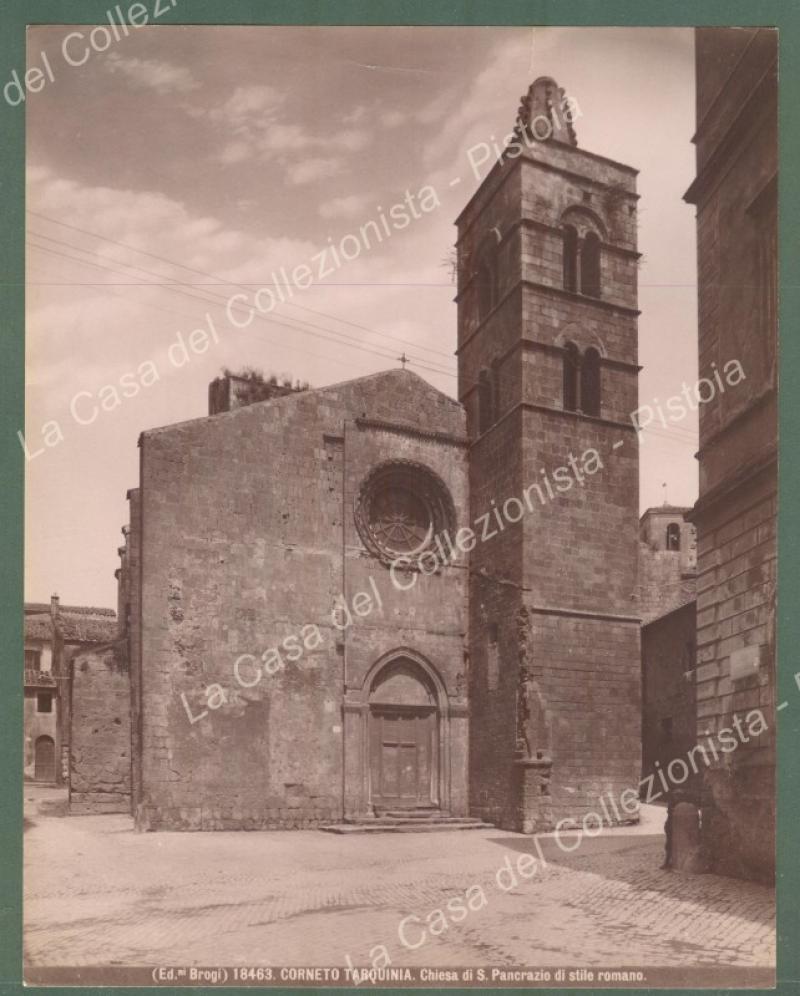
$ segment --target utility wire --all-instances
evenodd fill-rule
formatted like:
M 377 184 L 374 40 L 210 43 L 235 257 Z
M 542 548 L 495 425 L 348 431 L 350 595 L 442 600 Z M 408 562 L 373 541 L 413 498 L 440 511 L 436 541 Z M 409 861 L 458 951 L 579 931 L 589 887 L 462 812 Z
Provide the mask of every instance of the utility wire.
M 215 285 L 236 287 L 247 291 L 258 284 L 244 284 L 233 281 L 224 281 L 218 276 L 197 268 L 186 265 L 146 250 L 142 250 L 94 232 L 28 209 L 27 213 L 47 221 L 117 246 L 126 250 L 150 257 L 173 267 L 180 268 L 215 281 Z M 454 353 L 415 343 L 323 311 L 305 307 L 292 302 L 283 302 L 289 306 L 354 327 L 372 334 L 415 349 L 433 353 L 451 360 Z M 201 286 L 196 283 L 187 286 Z M 162 277 L 167 275 L 155 274 Z
M 378 343 L 368 347 L 362 340 L 349 336 L 343 332 L 305 321 L 294 316 L 281 315 L 284 320 L 261 314 L 255 308 L 252 316 L 268 325 L 278 326 L 375 355 L 381 358 L 395 360 L 395 356 Z M 230 306 L 228 298 L 206 291 L 197 294 L 188 292 L 184 287 L 193 287 L 197 285 L 156 284 L 149 282 L 130 286 L 163 287 L 169 291 L 215 307 L 226 306 L 237 313 L 249 317 L 250 312 L 238 304 Z M 102 270 L 124 274 L 119 266 L 157 276 L 161 276 L 136 265 L 116 260 L 117 266 L 107 266 L 44 246 L 29 241 L 29 247 L 59 256 L 80 264 L 92 266 Z M 57 245 L 111 262 L 111 257 L 65 242 L 31 232 L 32 237 L 45 239 Z M 415 366 L 428 371 L 455 378 L 455 374 L 425 361 L 418 357 L 412 357 Z

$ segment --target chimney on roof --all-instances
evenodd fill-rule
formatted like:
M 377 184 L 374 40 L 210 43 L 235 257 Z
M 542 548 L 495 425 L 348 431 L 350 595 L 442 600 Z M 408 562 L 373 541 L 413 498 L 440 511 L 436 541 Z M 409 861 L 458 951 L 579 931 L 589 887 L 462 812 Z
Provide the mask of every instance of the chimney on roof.
M 274 377 L 266 379 L 258 375 L 242 376 L 230 373 L 226 373 L 210 382 L 208 390 L 208 414 L 213 415 L 297 392 L 306 388 L 299 385 L 293 387 L 291 381 L 281 383 Z
M 54 622 L 57 619 L 59 611 L 59 602 L 60 602 L 58 594 L 52 594 L 50 601 L 50 612 L 51 618 Z

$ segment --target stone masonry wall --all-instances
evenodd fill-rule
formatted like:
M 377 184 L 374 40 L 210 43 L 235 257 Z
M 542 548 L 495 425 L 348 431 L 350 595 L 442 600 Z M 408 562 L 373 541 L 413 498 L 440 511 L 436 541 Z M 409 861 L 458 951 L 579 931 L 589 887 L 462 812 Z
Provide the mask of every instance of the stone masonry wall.
M 473 521 L 479 520 L 479 541 L 470 556 L 469 632 L 471 733 L 470 742 L 470 806 L 473 813 L 490 822 L 507 827 L 516 825 L 516 795 L 511 764 L 516 745 L 516 705 L 519 681 L 519 654 L 516 621 L 521 603 L 520 582 L 523 552 L 521 524 L 509 524 L 501 531 L 491 513 L 493 501 L 501 506 L 503 497 L 520 493 L 521 480 L 518 453 L 521 417 L 517 411 L 495 426 L 472 446 L 470 464 L 470 498 Z
M 674 758 L 686 759 L 696 741 L 694 668 L 695 664 L 696 604 L 692 601 L 642 627 L 642 674 L 643 776 L 657 775 L 656 761 L 664 772 Z
M 637 592 L 637 604 L 643 623 L 647 623 L 681 605 L 694 600 L 697 586 L 696 570 L 684 573 L 681 567 L 681 551 L 654 550 L 645 543 L 639 543 L 639 578 Z
M 370 590 L 370 564 L 352 535 L 353 489 L 378 458 L 411 457 L 432 465 L 464 506 L 463 457 L 459 448 L 379 428 L 391 421 L 463 439 L 463 413 L 459 406 L 410 372 L 397 370 L 315 391 L 311 391 L 147 433 L 142 437 L 141 518 L 141 793 L 136 820 L 141 828 L 204 829 L 307 827 L 342 818 L 344 810 L 344 692 L 380 654 L 406 642 L 433 661 L 456 700 L 456 676 L 463 671 L 463 591 L 454 574 L 426 579 L 412 595 L 393 591 L 384 565 L 371 568 L 384 599 L 382 609 L 343 634 L 331 615 L 343 596 Z M 453 779 L 456 802 L 465 809 L 464 763 Z M 358 429 L 355 420 L 368 415 L 378 428 Z M 265 673 L 265 653 L 273 673 Z
M 698 265 L 699 371 L 702 378 L 736 360 L 745 376 L 700 407 L 699 498 L 692 515 L 698 540 L 697 659 L 696 683 L 698 744 L 710 737 L 730 736 L 738 723 L 744 734 L 733 734 L 734 749 L 719 756 L 704 770 L 701 798 L 704 854 L 710 868 L 721 873 L 771 881 L 775 871 L 776 527 L 777 467 L 777 30 L 705 28 L 697 30 L 698 124 L 696 139 L 698 173 L 685 198 L 697 206 Z
M 503 826 L 532 832 L 597 811 L 601 795 L 637 787 L 640 771 L 640 663 L 636 587 L 638 544 L 638 449 L 629 416 L 637 408 L 636 171 L 580 149 L 545 142 L 494 168 L 459 218 L 459 393 L 469 411 L 471 517 L 509 506 L 518 521 L 475 549 L 470 561 L 471 737 L 471 805 L 474 812 Z M 565 211 L 578 212 L 602 233 L 600 300 L 564 290 L 561 223 Z M 593 346 L 601 354 L 601 406 L 599 418 L 563 411 L 563 346 L 569 340 L 583 350 Z M 471 254 L 489 239 L 492 232 L 498 244 L 498 303 L 487 315 L 480 315 Z M 476 384 L 481 370 L 499 366 L 501 396 L 493 426 L 478 436 Z M 580 479 L 590 449 L 592 473 Z
M 704 815 L 704 831 L 707 853 L 715 869 L 721 873 L 770 880 L 773 874 L 775 857 L 775 670 L 776 495 L 777 481 L 773 470 L 739 491 L 733 501 L 699 523 L 697 629 L 697 738 L 701 743 L 732 727 L 736 716 L 742 722 L 757 709 L 763 716 L 768 728 L 754 737 L 739 740 L 735 750 L 704 771 L 707 791 Z M 748 648 L 756 655 L 750 673 L 732 672 L 732 656 Z
M 462 422 L 459 433 L 451 439 L 432 439 L 411 430 L 401 431 L 398 417 L 394 427 L 347 422 L 344 429 L 344 595 L 350 607 L 361 592 L 378 591 L 381 605 L 361 619 L 356 617 L 343 633 L 345 704 L 345 810 L 348 815 L 364 812 L 367 801 L 363 777 L 367 766 L 363 751 L 369 678 L 376 663 L 406 648 L 423 659 L 441 681 L 443 701 L 439 702 L 439 736 L 447 751 L 440 759 L 440 798 L 442 807 L 457 816 L 467 813 L 467 665 L 465 659 L 466 557 L 459 556 L 428 576 L 416 571 L 396 573 L 394 583 L 389 566 L 367 551 L 355 525 L 352 510 L 364 480 L 373 469 L 389 459 L 429 468 L 438 476 L 452 497 L 456 515 L 450 538 L 467 522 L 466 448 Z M 404 399 L 397 397 L 398 411 Z
M 130 675 L 124 644 L 117 644 L 79 652 L 73 659 L 71 691 L 72 701 L 69 800 L 69 812 L 74 815 L 101 813 L 129 813 L 131 809 L 131 772 Z

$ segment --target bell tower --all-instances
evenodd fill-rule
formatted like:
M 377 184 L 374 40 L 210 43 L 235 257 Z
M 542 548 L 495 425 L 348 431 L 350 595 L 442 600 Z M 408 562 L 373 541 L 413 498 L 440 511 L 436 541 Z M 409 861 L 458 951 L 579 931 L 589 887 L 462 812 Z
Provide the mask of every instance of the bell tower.
M 512 140 L 457 219 L 459 396 L 467 411 L 471 515 L 477 542 L 470 554 L 469 625 L 471 726 L 470 795 L 472 812 L 505 828 L 531 832 L 573 824 L 613 823 L 637 819 L 636 797 L 626 793 L 627 812 L 619 799 L 625 789 L 637 789 L 640 776 L 640 642 L 635 596 L 638 547 L 638 442 L 630 417 L 637 407 L 637 330 L 636 169 L 578 148 L 573 121 L 577 105 L 549 77 L 536 80 L 522 99 Z

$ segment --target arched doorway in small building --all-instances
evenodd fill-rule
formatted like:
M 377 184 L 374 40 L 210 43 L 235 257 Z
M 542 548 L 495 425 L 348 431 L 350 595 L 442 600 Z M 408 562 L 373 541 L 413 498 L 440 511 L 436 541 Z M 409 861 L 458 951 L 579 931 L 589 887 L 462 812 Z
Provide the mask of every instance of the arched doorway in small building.
M 36 782 L 55 782 L 55 745 L 52 737 L 44 735 L 37 738 L 34 747 L 34 777 Z
M 369 691 L 368 736 L 368 769 L 370 806 L 376 811 L 398 809 L 439 808 L 441 801 L 440 757 L 440 705 L 435 683 L 420 663 L 404 655 L 390 659 L 374 676 Z

